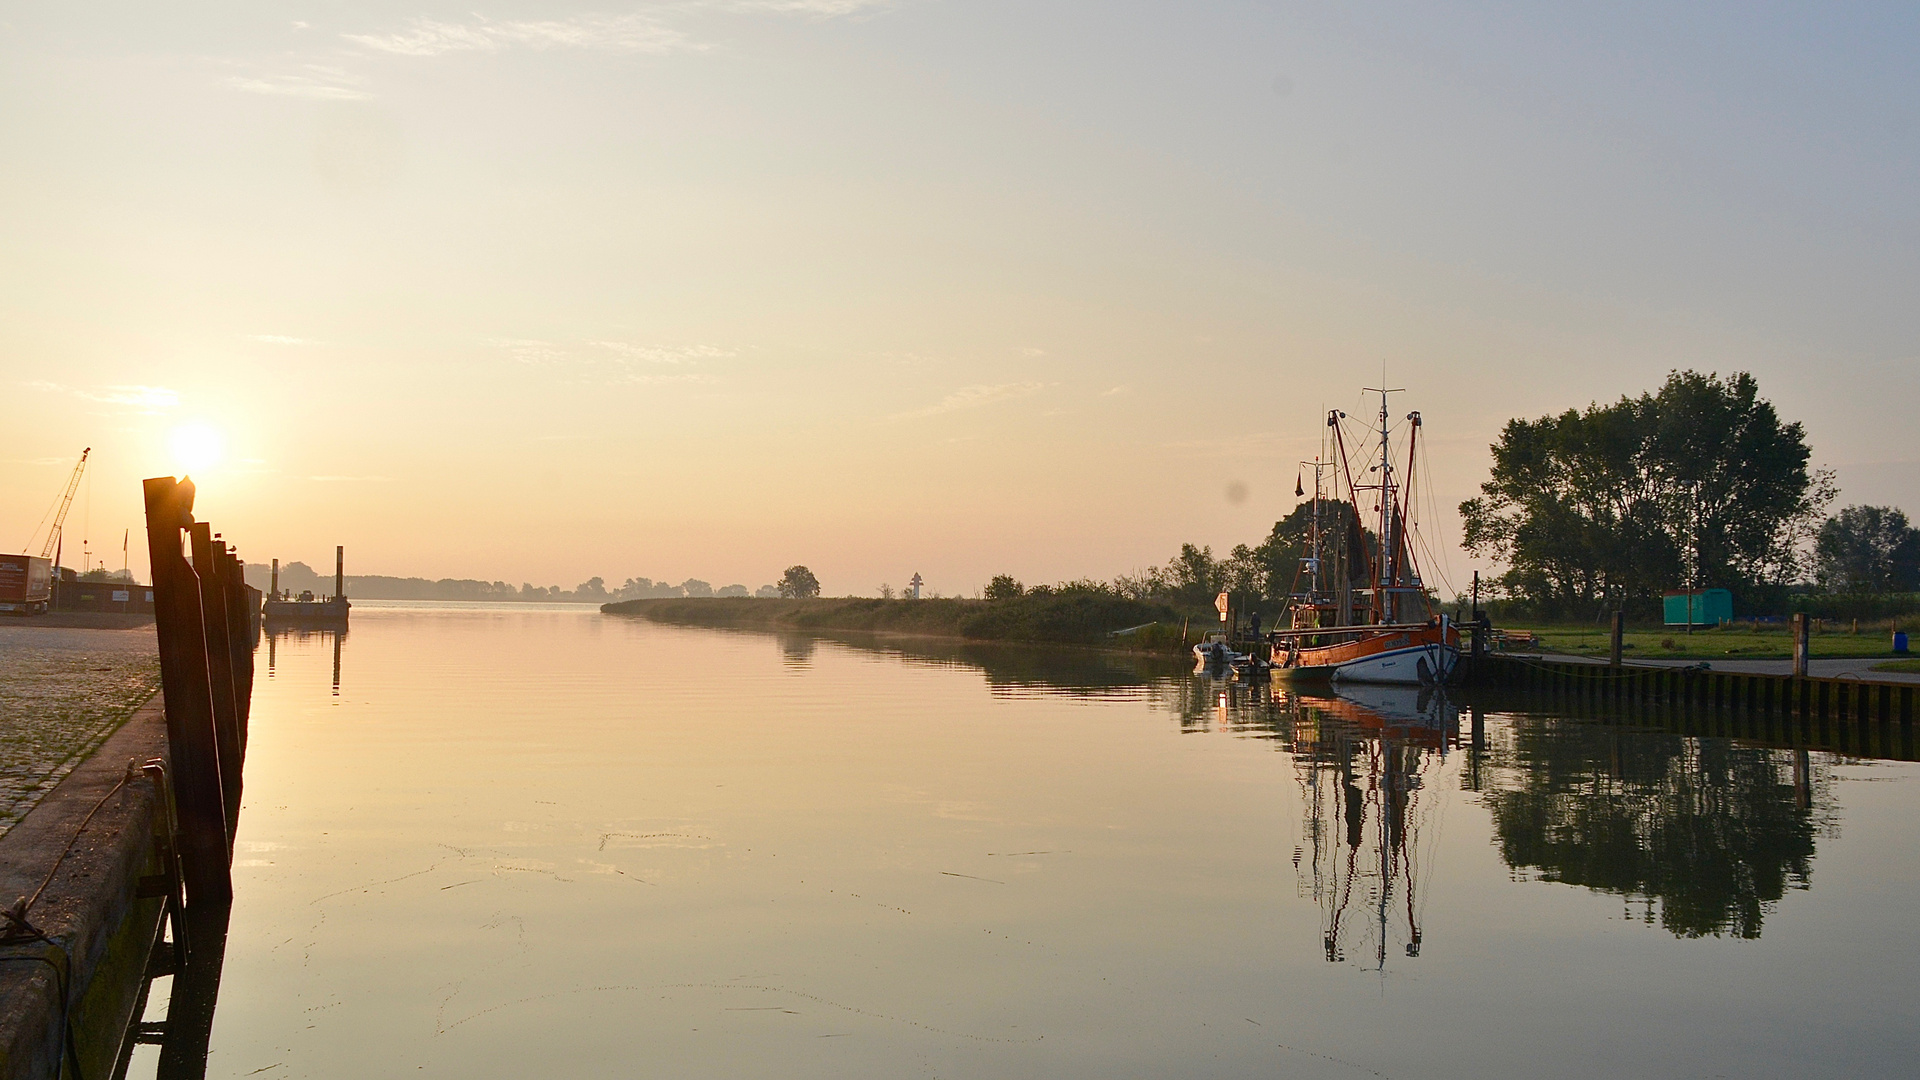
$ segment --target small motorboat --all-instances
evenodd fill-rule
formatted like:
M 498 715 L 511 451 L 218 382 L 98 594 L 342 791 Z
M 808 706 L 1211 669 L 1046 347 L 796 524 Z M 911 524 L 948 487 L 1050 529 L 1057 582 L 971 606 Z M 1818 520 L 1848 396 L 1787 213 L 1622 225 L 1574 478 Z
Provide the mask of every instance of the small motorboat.
M 1201 642 L 1193 646 L 1193 651 L 1198 669 L 1212 670 L 1224 673 L 1251 659 L 1249 655 L 1233 649 L 1225 632 L 1209 632 Z

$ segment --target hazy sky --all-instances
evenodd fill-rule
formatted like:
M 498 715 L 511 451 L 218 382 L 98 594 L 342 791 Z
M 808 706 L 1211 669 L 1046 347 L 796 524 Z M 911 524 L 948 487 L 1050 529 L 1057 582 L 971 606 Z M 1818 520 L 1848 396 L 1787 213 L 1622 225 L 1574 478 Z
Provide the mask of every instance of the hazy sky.
M 198 469 L 203 511 L 252 559 L 326 560 L 344 542 L 354 571 L 574 584 L 592 574 L 764 584 L 801 561 L 836 595 L 924 575 L 932 589 L 969 593 L 1001 570 L 1030 581 L 1117 574 L 1164 560 L 1180 542 L 1253 543 L 1292 505 L 1296 461 L 1316 448 L 1323 405 L 1353 409 L 1383 363 L 1431 440 L 1436 540 L 1458 540 L 1456 505 L 1485 477 L 1487 446 L 1505 420 L 1655 388 L 1670 367 L 1748 371 L 1840 476 L 1843 501 L 1920 506 L 1912 420 L 1920 384 L 1920 10 L 1913 5 L 1486 5 L 763 0 L 474 6 L 463 4 L 7 4 L 0 28 L 0 548 L 23 543 L 86 444 L 95 462 L 68 529 L 70 566 L 83 530 L 116 567 L 122 528 L 139 528 L 138 478 L 175 470 L 177 431 L 205 424 L 225 442 L 221 461 Z M 1460 585 L 1472 566 L 1456 549 L 1444 569 Z

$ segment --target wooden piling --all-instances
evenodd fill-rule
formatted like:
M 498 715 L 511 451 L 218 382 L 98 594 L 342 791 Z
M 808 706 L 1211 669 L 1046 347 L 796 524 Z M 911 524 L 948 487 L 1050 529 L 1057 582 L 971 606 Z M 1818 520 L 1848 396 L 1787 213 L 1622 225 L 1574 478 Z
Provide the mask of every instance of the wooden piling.
M 199 577 L 205 621 L 205 638 L 215 730 L 220 754 L 220 769 L 229 846 L 237 827 L 241 796 L 242 746 L 240 737 L 233 653 L 227 609 L 228 592 L 221 563 L 208 523 L 198 521 L 190 528 L 194 565 Z
M 232 898 L 229 837 L 218 736 L 216 731 L 200 580 L 182 553 L 182 532 L 192 524 L 193 483 L 162 477 L 143 481 L 156 625 L 179 836 L 179 853 L 190 906 L 205 902 L 223 904 Z

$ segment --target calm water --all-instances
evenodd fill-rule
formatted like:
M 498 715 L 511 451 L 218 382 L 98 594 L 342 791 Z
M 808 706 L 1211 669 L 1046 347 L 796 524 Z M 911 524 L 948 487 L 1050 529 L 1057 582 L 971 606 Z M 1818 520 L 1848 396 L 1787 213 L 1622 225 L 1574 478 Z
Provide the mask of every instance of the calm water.
M 360 605 L 337 655 L 332 637 L 280 638 L 256 697 L 234 916 L 208 1074 L 219 1077 L 479 1076 L 732 1077 L 1776 1077 L 1913 1075 L 1920 1049 L 1916 768 L 1509 714 L 1484 713 L 1476 752 L 1471 710 L 1405 693 L 1307 702 L 1094 654 L 867 643 L 666 628 L 577 610 L 454 610 Z

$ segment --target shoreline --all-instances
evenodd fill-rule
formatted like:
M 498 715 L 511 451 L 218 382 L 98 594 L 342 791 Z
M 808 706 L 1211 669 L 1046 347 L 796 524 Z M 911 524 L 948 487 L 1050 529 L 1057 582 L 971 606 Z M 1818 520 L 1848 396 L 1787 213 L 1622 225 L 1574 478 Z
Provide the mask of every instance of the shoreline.
M 995 601 L 954 598 L 899 600 L 856 598 L 775 599 L 746 597 L 644 599 L 601 605 L 602 614 L 641 618 L 668 625 L 797 633 L 869 633 L 985 644 L 1042 644 L 1072 646 L 1110 652 L 1167 656 L 1184 655 L 1190 647 L 1175 624 L 1178 616 L 1170 607 L 1119 598 L 1064 593 Z M 1113 630 L 1133 630 L 1117 638 Z

